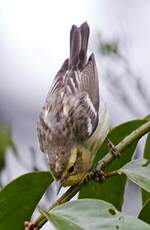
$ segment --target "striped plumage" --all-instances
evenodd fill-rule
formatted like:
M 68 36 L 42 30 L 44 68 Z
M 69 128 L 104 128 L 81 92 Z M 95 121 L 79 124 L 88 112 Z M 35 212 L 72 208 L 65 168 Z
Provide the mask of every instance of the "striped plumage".
M 90 167 L 94 156 L 97 149 L 107 135 L 108 129 L 107 113 L 103 102 L 99 95 L 99 86 L 98 77 L 94 55 L 92 53 L 87 62 L 87 49 L 89 34 L 89 25 L 85 21 L 79 28 L 73 24 L 70 34 L 70 56 L 68 60 L 67 58 L 55 77 L 47 97 L 42 111 L 39 116 L 37 127 L 38 136 L 40 145 L 41 151 L 47 154 L 51 171 L 54 176 L 57 180 L 62 179 L 64 185 L 70 185 L 79 181 L 86 173 Z

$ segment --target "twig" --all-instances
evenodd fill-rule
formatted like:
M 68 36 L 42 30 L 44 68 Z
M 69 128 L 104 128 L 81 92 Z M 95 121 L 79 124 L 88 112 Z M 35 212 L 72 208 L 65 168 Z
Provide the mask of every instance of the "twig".
M 134 142 L 139 139 L 148 132 L 150 131 L 150 121 L 147 122 L 138 128 L 133 131 L 133 132 L 123 139 L 120 143 L 115 146 L 115 148 L 119 151 L 120 155 L 128 146 Z M 110 152 L 108 152 L 101 160 L 97 162 L 96 171 L 98 171 L 105 168 L 107 166 L 111 163 L 114 157 L 114 155 Z
M 52 205 L 49 209 L 49 211 L 55 207 L 60 205 L 68 201 L 75 196 L 78 191 L 80 190 L 81 184 L 80 182 L 79 184 L 77 184 L 73 186 L 70 187 L 56 202 L 52 204 Z M 34 224 L 34 229 L 37 230 L 41 228 L 47 221 L 47 219 L 41 214 L 36 220 Z
M 121 141 L 120 143 L 115 146 L 119 152 L 120 154 L 131 144 L 135 141 L 139 139 L 144 135 L 150 131 L 150 121 L 147 122 L 135 130 Z M 50 207 L 49 211 L 55 207 L 59 205 L 68 201 L 75 196 L 80 189 L 83 184 L 84 181 L 81 182 L 71 187 Z M 105 168 L 115 159 L 113 154 L 110 152 L 108 152 L 99 162 L 98 160 L 96 167 L 90 173 L 91 179 L 96 171 L 97 172 L 98 172 Z M 47 219 L 41 214 L 34 223 L 34 229 L 37 230 L 41 228 L 47 221 Z M 118 175 L 118 173 L 117 171 L 113 171 L 106 174 L 106 177 Z

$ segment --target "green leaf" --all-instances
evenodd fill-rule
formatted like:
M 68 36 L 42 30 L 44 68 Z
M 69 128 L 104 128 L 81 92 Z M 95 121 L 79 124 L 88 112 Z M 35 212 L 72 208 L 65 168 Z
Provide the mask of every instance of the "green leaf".
M 140 219 L 150 224 L 150 199 L 148 200 L 147 201 L 140 212 L 139 217 Z
M 145 158 L 149 160 L 150 160 L 150 132 L 147 137 L 145 146 L 144 151 L 144 158 Z
M 126 178 L 123 174 L 123 176 L 117 176 L 109 178 L 102 184 L 99 183 L 94 181 L 91 181 L 81 188 L 81 190 L 79 194 L 79 198 L 92 198 L 101 199 L 109 202 L 113 204 L 117 209 L 121 210 L 122 204 L 123 202 L 124 190 L 126 182 Z M 112 129 L 108 135 L 108 137 L 115 145 L 137 128 L 144 124 L 147 121 L 143 120 L 134 120 L 122 124 Z M 106 171 L 110 171 L 118 169 L 131 160 L 137 144 L 137 142 L 135 142 L 126 149 L 123 153 L 120 158 L 115 159 L 106 169 Z M 108 151 L 107 140 L 105 140 L 105 141 L 98 151 L 95 161 L 96 162 L 102 158 Z M 108 196 L 108 192 L 109 190 L 109 194 Z
M 146 116 L 143 118 L 148 121 L 150 120 L 150 114 Z
M 16 152 L 16 148 L 14 142 L 13 142 L 9 132 L 7 128 L 1 125 L 0 126 L 0 170 L 2 170 L 5 166 L 5 157 L 6 151 L 9 147 L 10 148 L 14 151 L 13 152 L 17 153 Z
M 132 181 L 142 188 L 148 192 L 150 192 L 150 161 L 145 159 L 137 159 L 139 160 L 134 160 L 125 165 L 124 167 L 118 171 L 124 174 Z
M 21 176 L 11 182 L 0 191 L 0 229 L 3 230 L 8 230 L 12 229 L 19 230 L 23 229 L 24 221 L 30 220 L 32 214 L 34 210 L 46 189 L 52 181 L 53 180 L 51 174 L 48 172 L 33 172 Z
M 149 161 L 150 159 L 150 132 L 147 137 L 145 146 L 144 151 L 144 158 L 148 159 Z M 150 198 L 150 194 L 147 192 L 143 190 L 142 191 L 142 196 L 143 204 Z
M 42 212 L 49 221 L 53 223 L 57 230 L 93 230 L 100 230 L 98 229 L 107 230 L 117 229 L 126 230 L 150 230 L 150 225 L 147 224 L 141 221 L 137 218 L 136 217 L 126 216 L 118 211 L 117 210 L 114 206 L 109 203 L 106 202 L 101 200 L 91 199 L 82 199 L 80 200 L 74 201 L 66 203 L 58 207 L 53 209 L 47 213 L 43 210 Z

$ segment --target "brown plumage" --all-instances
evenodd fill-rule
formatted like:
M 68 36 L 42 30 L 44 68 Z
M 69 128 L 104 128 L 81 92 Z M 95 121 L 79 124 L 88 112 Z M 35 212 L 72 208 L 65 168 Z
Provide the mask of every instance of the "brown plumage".
M 39 118 L 37 128 L 38 135 L 41 151 L 47 154 L 51 171 L 54 176 L 60 180 L 67 167 L 74 146 L 78 146 L 78 154 L 73 166 L 75 166 L 74 175 L 76 175 L 78 170 L 82 171 L 82 168 L 85 172 L 84 166 L 80 165 L 83 159 L 79 146 L 83 146 L 87 151 L 87 157 L 89 154 L 89 162 L 92 158 L 93 152 L 91 152 L 90 146 L 92 146 L 94 141 L 100 140 L 102 133 L 100 134 L 92 141 L 92 135 L 97 132 L 100 126 L 105 130 L 103 140 L 106 135 L 108 127 L 104 128 L 106 117 L 103 113 L 105 110 L 102 104 L 103 111 L 101 111 L 103 115 L 101 121 L 99 121 L 100 117 L 99 110 L 102 103 L 99 100 L 99 90 L 98 77 L 94 55 L 95 54 L 91 54 L 87 62 L 87 50 L 89 35 L 89 25 L 85 22 L 79 27 L 73 25 L 70 32 L 70 56 L 68 60 L 67 58 L 55 77 L 49 92 L 44 106 Z M 97 142 L 95 149 L 96 150 L 99 144 Z M 88 139 L 90 144 L 88 149 Z

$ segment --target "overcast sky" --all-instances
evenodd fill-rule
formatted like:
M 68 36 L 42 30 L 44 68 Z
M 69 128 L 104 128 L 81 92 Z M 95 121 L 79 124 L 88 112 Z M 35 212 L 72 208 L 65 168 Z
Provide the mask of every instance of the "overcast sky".
M 54 76 L 64 59 L 68 56 L 69 50 L 69 31 L 72 24 L 79 24 L 87 20 L 91 28 L 91 39 L 93 43 L 95 32 L 99 30 L 106 38 L 115 37 L 119 36 L 123 40 L 127 40 L 128 46 L 126 50 L 127 54 L 127 58 L 131 61 L 133 69 L 143 77 L 143 81 L 148 81 L 149 77 L 150 67 L 149 63 L 150 57 L 150 6 L 150 1 L 113 0 L 113 5 L 111 0 L 89 1 L 50 1 L 46 0 L 42 1 L 1 0 L 0 24 L 1 28 L 0 45 L 0 74 L 0 87 L 1 101 L 5 102 L 4 109 L 6 112 L 10 110 L 10 104 L 15 104 L 11 108 L 11 113 L 23 116 L 33 116 L 32 112 L 39 109 L 46 95 L 52 80 Z M 150 85 L 146 84 L 147 89 Z M 92 44 L 90 47 L 92 51 Z

